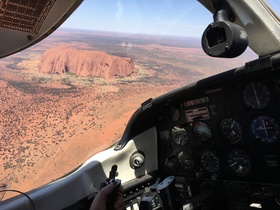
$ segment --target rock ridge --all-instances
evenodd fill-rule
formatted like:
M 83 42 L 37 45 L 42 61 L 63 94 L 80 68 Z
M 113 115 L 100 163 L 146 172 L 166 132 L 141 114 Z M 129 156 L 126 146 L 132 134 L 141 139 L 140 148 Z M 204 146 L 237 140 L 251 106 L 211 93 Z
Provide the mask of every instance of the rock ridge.
M 42 57 L 40 64 L 40 72 L 47 73 L 66 74 L 64 73 L 70 72 L 80 76 L 98 76 L 108 80 L 112 79 L 118 76 L 124 77 L 129 76 L 135 72 L 135 66 L 133 60 L 130 58 L 124 58 L 108 54 L 104 52 L 99 51 L 74 49 L 66 46 L 58 46 L 45 51 Z

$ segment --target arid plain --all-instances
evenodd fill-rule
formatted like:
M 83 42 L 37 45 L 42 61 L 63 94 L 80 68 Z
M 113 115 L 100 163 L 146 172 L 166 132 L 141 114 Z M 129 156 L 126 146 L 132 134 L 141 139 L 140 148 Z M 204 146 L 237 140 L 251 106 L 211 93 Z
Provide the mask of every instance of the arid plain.
M 0 189 L 15 189 L 25 192 L 45 184 L 66 174 L 80 165 L 88 158 L 118 141 L 121 136 L 130 117 L 143 101 L 156 97 L 164 93 L 222 71 L 243 65 L 246 61 L 257 58 L 252 52 L 248 52 L 238 58 L 229 60 L 214 59 L 206 56 L 200 47 L 200 40 L 193 38 L 184 38 L 115 34 L 87 31 L 59 30 L 43 41 L 24 51 L 0 60 L 0 98 L 1 102 L 0 117 Z M 76 49 L 101 51 L 115 56 L 131 58 L 135 65 L 135 72 L 128 76 L 118 76 L 108 79 L 97 76 L 78 76 L 70 72 L 63 74 L 48 74 L 40 72 L 42 55 L 47 50 L 59 46 L 64 46 Z M 4 195 L 4 199 L 16 195 L 15 193 L 0 194 L 0 200 Z

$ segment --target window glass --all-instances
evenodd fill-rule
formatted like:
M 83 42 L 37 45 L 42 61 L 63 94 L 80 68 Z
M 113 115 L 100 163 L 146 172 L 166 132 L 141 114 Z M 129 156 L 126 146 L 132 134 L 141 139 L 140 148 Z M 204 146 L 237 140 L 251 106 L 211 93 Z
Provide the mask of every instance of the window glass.
M 279 20 L 280 14 L 280 6 L 278 1 L 276 0 L 265 0 L 265 1 L 270 7 L 278 17 Z
M 68 173 L 80 165 L 87 159 L 98 152 L 107 148 L 117 142 L 120 138 L 130 117 L 140 105 L 144 101 L 211 75 L 242 65 L 249 60 L 255 59 L 256 55 L 250 50 L 243 55 L 235 59 L 213 59 L 204 54 L 200 45 L 200 37 L 207 25 L 213 21 L 212 15 L 196 1 L 167 0 L 155 1 L 134 1 L 128 0 L 108 1 L 97 1 L 85 0 L 69 19 L 55 32 L 44 40 L 30 48 L 11 56 L 1 59 L 0 88 L 0 189 L 12 189 L 26 192 L 50 182 Z M 16 193 L 0 193 L 0 199 L 6 199 L 16 195 Z

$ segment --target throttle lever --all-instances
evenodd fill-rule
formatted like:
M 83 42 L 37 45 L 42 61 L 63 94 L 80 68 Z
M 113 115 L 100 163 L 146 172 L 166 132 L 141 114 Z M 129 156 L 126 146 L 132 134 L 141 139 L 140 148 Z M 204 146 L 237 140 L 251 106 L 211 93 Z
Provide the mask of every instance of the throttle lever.
M 107 178 L 105 182 L 101 182 L 101 184 L 100 189 L 104 188 L 106 186 L 110 183 L 111 180 L 114 180 L 117 175 L 117 170 L 118 166 L 117 165 L 113 165 L 111 168 L 111 169 L 109 173 L 109 178 Z
M 111 183 L 111 182 L 115 184 L 113 185 L 115 185 L 113 190 L 111 194 L 108 197 L 106 202 L 106 206 L 107 210 L 114 210 L 114 206 L 115 200 L 116 202 L 118 188 L 119 188 L 121 184 L 121 180 L 117 179 L 113 179 L 109 182 Z
M 109 177 L 106 181 L 101 183 L 101 188 L 102 188 L 110 184 L 110 183 L 114 183 L 114 188 L 112 192 L 108 197 L 106 203 L 106 209 L 109 210 L 114 210 L 114 207 L 113 207 L 117 197 L 117 193 L 118 189 L 119 188 L 121 184 L 121 180 L 117 179 L 115 179 L 118 174 L 117 170 L 118 166 L 117 165 L 113 165 L 109 173 Z
M 115 179 L 118 174 L 117 173 L 118 166 L 117 165 L 113 165 L 111 168 L 111 171 L 109 173 L 109 180 Z

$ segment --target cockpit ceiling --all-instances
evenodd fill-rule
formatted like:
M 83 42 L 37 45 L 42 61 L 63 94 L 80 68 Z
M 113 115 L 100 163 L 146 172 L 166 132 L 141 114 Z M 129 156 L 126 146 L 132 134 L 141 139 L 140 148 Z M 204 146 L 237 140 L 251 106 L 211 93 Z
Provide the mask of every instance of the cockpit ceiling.
M 45 38 L 58 28 L 73 12 L 81 3 L 84 0 L 66 0 L 68 1 L 60 0 L 23 0 L 19 1 L 11 0 L 0 0 L 0 35 L 1 33 L 0 42 L 0 58 L 15 53 L 35 44 L 36 43 Z
M 16 1 L 5 0 L 0 2 L 0 26 L 6 28 L 21 31 L 37 34 L 41 28 L 44 22 L 50 11 L 53 7 L 56 1 L 57 0 L 40 0 L 34 1 L 30 0 L 24 1 Z

